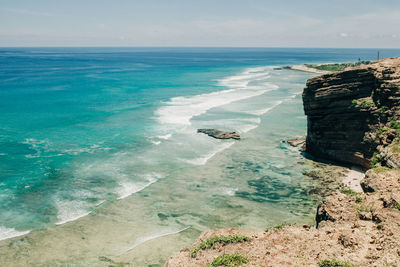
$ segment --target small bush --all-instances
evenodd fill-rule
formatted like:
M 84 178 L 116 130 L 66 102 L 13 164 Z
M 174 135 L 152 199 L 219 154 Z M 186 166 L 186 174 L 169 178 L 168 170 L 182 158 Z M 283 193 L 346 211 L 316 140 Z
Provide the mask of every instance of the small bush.
M 388 168 L 389 167 L 375 167 L 374 169 L 373 167 L 373 171 L 376 173 L 379 173 L 384 172 L 392 169 Z
M 389 108 L 386 106 L 381 106 L 380 109 L 381 112 L 384 112 L 388 110 Z
M 242 255 L 236 253 L 234 254 L 226 254 L 218 257 L 214 259 L 210 266 L 214 267 L 219 266 L 233 267 L 248 263 L 249 261 L 247 258 Z
M 391 120 L 390 123 L 390 128 L 393 129 L 400 129 L 400 125 L 397 121 L 393 120 Z
M 371 101 L 364 100 L 358 105 L 361 107 L 375 107 L 376 105 Z
M 357 196 L 356 198 L 356 202 L 359 203 L 363 202 L 362 201 L 362 198 Z
M 197 254 L 200 249 L 203 250 L 211 248 L 215 248 L 217 244 L 224 246 L 231 243 L 243 243 L 249 241 L 251 241 L 251 238 L 241 235 L 232 235 L 226 236 L 220 235 L 218 236 L 210 237 L 202 242 L 197 246 L 192 249 L 191 253 L 191 257 L 196 258 Z
M 396 209 L 400 211 L 400 203 L 397 203 L 395 206 Z
M 266 229 L 265 231 L 268 232 L 270 230 L 274 230 L 276 232 L 283 230 L 286 226 L 291 226 L 296 224 L 290 223 L 284 222 L 286 223 L 282 223 Z
M 349 188 L 343 188 L 339 191 L 342 193 L 350 196 L 356 196 L 357 194 L 356 192 Z
M 327 259 L 325 260 L 324 260 L 319 263 L 319 267 L 356 267 L 350 263 L 336 260 L 332 259 Z
M 372 157 L 371 160 L 371 168 L 375 168 L 377 167 L 376 165 L 381 162 L 381 159 L 378 158 L 378 153 L 376 152 L 374 152 Z
M 378 137 L 385 132 L 389 130 L 389 128 L 384 127 L 380 127 L 376 132 L 376 134 Z
M 400 141 L 398 141 L 394 142 L 391 146 L 391 148 L 392 152 L 396 153 L 400 153 Z

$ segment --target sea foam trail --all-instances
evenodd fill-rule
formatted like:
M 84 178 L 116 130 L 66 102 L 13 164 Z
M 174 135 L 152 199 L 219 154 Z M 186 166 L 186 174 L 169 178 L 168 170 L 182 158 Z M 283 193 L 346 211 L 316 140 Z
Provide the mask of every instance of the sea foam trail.
M 120 182 L 120 186 L 117 190 L 117 194 L 119 195 L 118 199 L 122 199 L 127 197 L 133 194 L 141 191 L 155 182 L 159 179 L 163 178 L 164 176 L 160 174 L 156 173 L 152 174 L 150 174 L 145 176 L 147 182 L 136 182 L 126 181 Z
M 219 81 L 219 85 L 226 87 L 229 89 L 220 91 L 188 97 L 175 97 L 166 102 L 164 106 L 160 107 L 155 113 L 158 117 L 159 121 L 164 124 L 187 125 L 191 125 L 190 121 L 192 117 L 203 114 L 210 109 L 228 104 L 237 101 L 258 96 L 263 94 L 269 91 L 278 89 L 278 86 L 268 83 L 254 83 L 255 81 L 266 80 L 269 78 L 268 73 L 269 67 L 260 67 L 256 68 L 251 68 L 238 75 L 228 77 Z
M 18 231 L 13 228 L 8 228 L 1 226 L 0 227 L 0 240 L 3 240 L 19 236 L 24 235 L 29 233 L 31 231 Z
M 130 246 L 121 253 L 117 255 L 119 256 L 129 251 L 146 242 L 151 240 L 166 236 L 170 235 L 177 234 L 190 228 L 190 226 L 189 226 L 182 229 L 174 231 L 168 231 L 155 234 L 139 238 L 135 241 L 135 243 Z
M 67 223 L 89 215 L 92 212 L 85 209 L 86 203 L 85 203 L 81 201 L 57 201 L 56 204 L 58 212 L 58 216 L 57 217 L 59 221 L 54 224 L 59 225 Z
M 284 100 L 280 100 L 276 102 L 271 106 L 264 109 L 249 111 L 245 112 L 252 115 L 260 116 L 267 113 L 268 112 L 284 102 Z
M 205 165 L 209 159 L 210 159 L 220 152 L 230 147 L 235 143 L 233 142 L 226 142 L 228 143 L 224 143 L 215 149 L 203 156 L 198 158 L 192 159 L 186 160 L 188 159 L 183 159 L 181 160 L 190 164 L 197 165 Z

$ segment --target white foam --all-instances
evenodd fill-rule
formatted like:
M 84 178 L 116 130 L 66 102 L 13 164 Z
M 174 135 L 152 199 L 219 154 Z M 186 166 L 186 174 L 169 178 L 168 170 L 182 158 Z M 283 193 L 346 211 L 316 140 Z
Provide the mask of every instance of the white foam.
M 260 125 L 254 124 L 245 124 L 247 125 L 242 125 L 240 128 L 240 132 L 242 133 L 246 133 L 258 127 Z
M 150 142 L 156 145 L 160 145 L 161 143 L 161 141 L 157 141 L 151 140 Z
M 220 152 L 230 147 L 235 143 L 233 142 L 227 142 L 222 144 L 214 150 L 201 157 L 193 159 L 188 160 L 186 159 L 181 159 L 181 160 L 190 164 L 197 165 L 205 165 L 209 159 L 210 159 Z
M 0 226 L 0 240 L 3 240 L 19 236 L 27 234 L 31 231 L 27 230 L 29 231 L 18 231 L 13 228 L 7 228 L 3 226 Z
M 100 200 L 99 202 L 95 204 L 96 207 L 101 205 L 107 200 Z
M 225 78 L 219 81 L 219 85 L 227 87 L 229 89 L 220 91 L 188 97 L 176 97 L 165 103 L 166 105 L 159 108 L 155 113 L 158 117 L 159 121 L 164 124 L 186 125 L 190 125 L 190 118 L 203 114 L 210 109 L 228 104 L 233 102 L 258 96 L 263 94 L 268 91 L 275 90 L 279 87 L 278 86 L 268 83 L 250 85 L 250 83 L 260 79 L 267 79 L 268 77 L 267 67 L 262 67 L 258 68 L 251 68 L 238 75 Z
M 65 224 L 65 223 L 77 220 L 78 219 L 86 216 L 90 214 L 92 212 L 85 209 L 86 203 L 76 200 L 72 200 L 74 201 L 56 201 L 56 205 L 58 210 L 58 213 L 57 217 L 59 221 L 54 224 L 58 225 Z
M 133 194 L 141 191 L 155 182 L 159 179 L 163 178 L 163 175 L 156 173 L 151 174 L 145 175 L 147 182 L 141 182 L 123 181 L 119 182 L 120 186 L 117 190 L 117 194 L 119 195 L 118 199 L 122 199 L 127 197 Z
M 164 135 L 156 136 L 160 139 L 167 140 L 172 137 L 172 134 L 165 134 L 167 135 Z
M 265 80 L 269 78 L 269 73 L 268 71 L 272 68 L 268 67 L 256 67 L 254 68 L 249 68 L 242 72 L 241 74 L 224 78 L 219 81 L 220 85 L 229 87 L 234 88 L 248 87 L 249 86 L 251 82 L 256 81 Z
M 279 105 L 283 103 L 283 101 L 279 101 L 275 102 L 272 106 L 262 109 L 258 110 L 248 111 L 245 113 L 253 115 L 260 116 L 264 114 L 265 114 Z
M 117 256 L 119 256 L 129 251 L 146 242 L 151 240 L 166 236 L 170 235 L 177 234 L 190 228 L 191 227 L 186 227 L 184 228 L 179 230 L 171 231 L 166 231 L 159 233 L 154 234 L 136 239 L 135 243 L 134 243 Z
M 238 188 L 230 188 L 226 187 L 222 187 L 218 189 L 220 190 L 218 191 L 220 191 L 222 195 L 234 196 L 236 191 L 238 191 Z

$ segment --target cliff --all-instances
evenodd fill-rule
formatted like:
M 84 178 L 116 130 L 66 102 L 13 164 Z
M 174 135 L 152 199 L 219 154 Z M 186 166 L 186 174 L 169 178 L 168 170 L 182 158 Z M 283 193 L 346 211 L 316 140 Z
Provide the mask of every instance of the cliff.
M 370 168 L 361 182 L 362 192 L 357 193 L 348 188 L 335 189 L 318 205 L 315 226 L 280 225 L 263 231 L 236 229 L 223 229 L 213 230 L 202 234 L 192 247 L 186 248 L 175 254 L 166 262 L 165 267 L 190 266 L 316 266 L 324 267 L 335 266 L 353 267 L 358 266 L 400 266 L 400 125 L 397 121 L 400 117 L 400 58 L 393 58 L 309 79 L 303 93 L 304 107 L 308 120 L 306 151 L 314 156 Z
M 304 110 L 308 121 L 306 152 L 320 158 L 324 158 L 345 163 L 360 165 L 368 169 L 371 165 L 371 160 L 378 147 L 391 142 L 396 135 L 379 136 L 391 129 L 397 130 L 398 126 L 396 121 L 399 117 L 400 99 L 400 58 L 392 58 L 382 60 L 342 71 L 313 78 L 308 81 L 303 93 Z

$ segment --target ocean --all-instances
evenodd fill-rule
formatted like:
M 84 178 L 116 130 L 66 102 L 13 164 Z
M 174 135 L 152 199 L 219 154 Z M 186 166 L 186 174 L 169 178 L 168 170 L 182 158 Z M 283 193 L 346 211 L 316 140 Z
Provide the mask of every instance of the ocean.
M 306 121 L 302 107 L 301 94 L 307 79 L 316 75 L 279 68 L 283 66 L 307 63 L 352 62 L 359 60 L 375 60 L 377 51 L 373 49 L 219 48 L 0 48 L 0 241 L 27 234 L 30 240 L 61 244 L 52 250 L 34 242 L 29 243 L 30 259 L 40 254 L 45 263 L 67 261 L 59 255 L 67 255 L 79 262 L 95 262 L 100 254 L 136 262 L 139 266 L 151 263 L 160 264 L 171 253 L 192 242 L 201 231 L 221 227 L 242 227 L 260 229 L 283 222 L 312 223 L 317 199 L 308 193 L 313 184 L 302 173 L 309 167 L 300 153 L 282 141 L 306 136 Z M 196 132 L 198 128 L 213 128 L 239 132 L 243 138 L 239 141 L 214 139 Z M 380 50 L 381 57 L 400 56 L 400 50 Z M 75 250 L 65 250 L 66 246 L 85 247 L 77 260 Z

